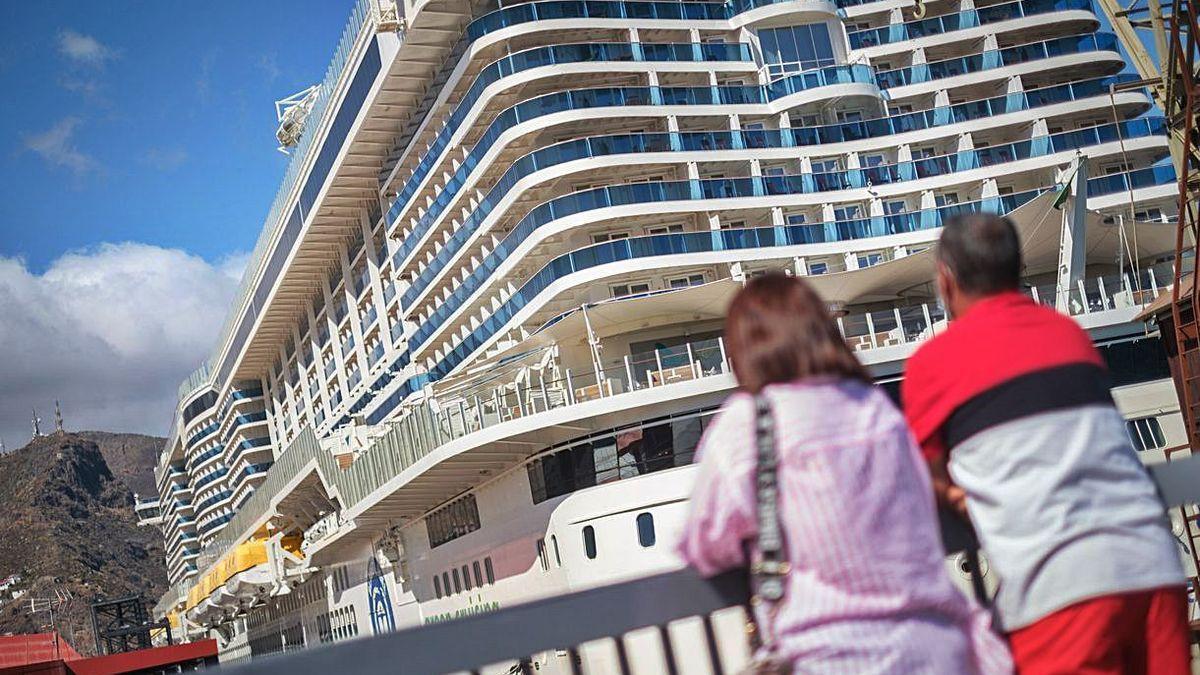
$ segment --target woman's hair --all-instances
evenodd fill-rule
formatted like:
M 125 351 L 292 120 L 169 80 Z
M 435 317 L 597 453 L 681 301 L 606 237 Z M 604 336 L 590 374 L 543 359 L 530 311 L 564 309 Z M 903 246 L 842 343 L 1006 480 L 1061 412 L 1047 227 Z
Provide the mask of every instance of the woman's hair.
M 778 273 L 771 273 L 751 280 L 733 299 L 726 318 L 725 339 L 734 371 L 741 388 L 751 393 L 757 393 L 768 384 L 787 382 L 815 376 L 830 376 L 870 382 L 870 377 L 851 351 L 824 303 L 807 282 Z

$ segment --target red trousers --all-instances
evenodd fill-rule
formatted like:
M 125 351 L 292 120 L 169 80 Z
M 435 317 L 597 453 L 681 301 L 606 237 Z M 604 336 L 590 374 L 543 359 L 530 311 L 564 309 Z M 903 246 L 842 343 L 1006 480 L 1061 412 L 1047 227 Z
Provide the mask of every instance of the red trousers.
M 1108 675 L 1190 675 L 1190 648 L 1186 591 L 1182 588 L 1166 588 L 1106 596 L 1084 601 L 1055 612 L 1032 624 L 1008 634 L 1018 675 Z

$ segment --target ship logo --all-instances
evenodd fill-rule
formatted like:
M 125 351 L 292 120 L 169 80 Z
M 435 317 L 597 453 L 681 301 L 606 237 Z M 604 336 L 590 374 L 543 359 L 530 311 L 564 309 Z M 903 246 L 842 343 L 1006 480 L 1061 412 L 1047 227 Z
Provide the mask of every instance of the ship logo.
M 395 622 L 391 600 L 386 581 L 376 560 L 372 558 L 370 562 L 371 574 L 368 586 L 368 604 L 373 632 L 377 635 L 395 630 Z

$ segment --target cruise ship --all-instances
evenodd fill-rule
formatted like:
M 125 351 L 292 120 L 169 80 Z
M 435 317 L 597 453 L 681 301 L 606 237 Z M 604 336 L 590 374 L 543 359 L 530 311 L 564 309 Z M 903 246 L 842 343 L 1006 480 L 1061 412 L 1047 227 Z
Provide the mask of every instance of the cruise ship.
M 181 386 L 170 433 L 155 470 L 159 494 L 137 506 L 147 525 L 162 528 L 171 587 L 154 609 L 188 638 L 218 637 L 224 660 L 239 660 L 451 619 L 676 568 L 673 542 L 687 508 L 696 443 L 735 383 L 721 335 L 724 308 L 745 280 L 774 269 L 805 278 L 825 297 L 851 347 L 885 388 L 895 393 L 908 355 L 947 321 L 932 285 L 932 244 L 945 217 L 988 210 L 1011 216 L 1025 240 L 1027 293 L 1071 316 L 1092 334 L 1114 374 L 1114 393 L 1140 455 L 1153 462 L 1186 437 L 1159 336 L 1136 317 L 1171 281 L 1176 189 L 1165 125 L 1088 0 L 737 0 L 726 1 L 550 0 L 498 4 L 492 0 L 357 0 L 323 81 L 292 101 L 279 136 L 291 159 L 212 355 Z M 562 654 L 536 656 L 538 672 L 559 672 Z

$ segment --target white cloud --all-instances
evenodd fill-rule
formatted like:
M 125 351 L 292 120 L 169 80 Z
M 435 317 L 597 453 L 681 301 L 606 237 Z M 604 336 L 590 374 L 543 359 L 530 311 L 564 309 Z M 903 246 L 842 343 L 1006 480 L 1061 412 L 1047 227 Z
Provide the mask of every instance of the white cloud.
M 74 134 L 81 121 L 75 117 L 66 117 L 45 132 L 28 136 L 24 140 L 25 147 L 53 166 L 68 168 L 78 177 L 100 168 L 97 160 L 77 149 L 74 138 Z
M 23 445 L 30 433 L 31 408 L 36 406 L 44 420 L 50 418 L 54 399 L 61 400 L 68 428 L 164 434 L 170 424 L 178 384 L 210 354 L 247 256 L 237 255 L 214 265 L 182 251 L 134 243 L 121 243 L 63 255 L 42 274 L 33 274 L 20 259 L 0 257 L 0 366 L 0 435 L 9 449 Z
M 58 49 L 60 54 L 75 63 L 94 67 L 102 67 L 117 56 L 115 51 L 100 42 L 95 38 L 70 29 L 64 29 L 58 33 Z

